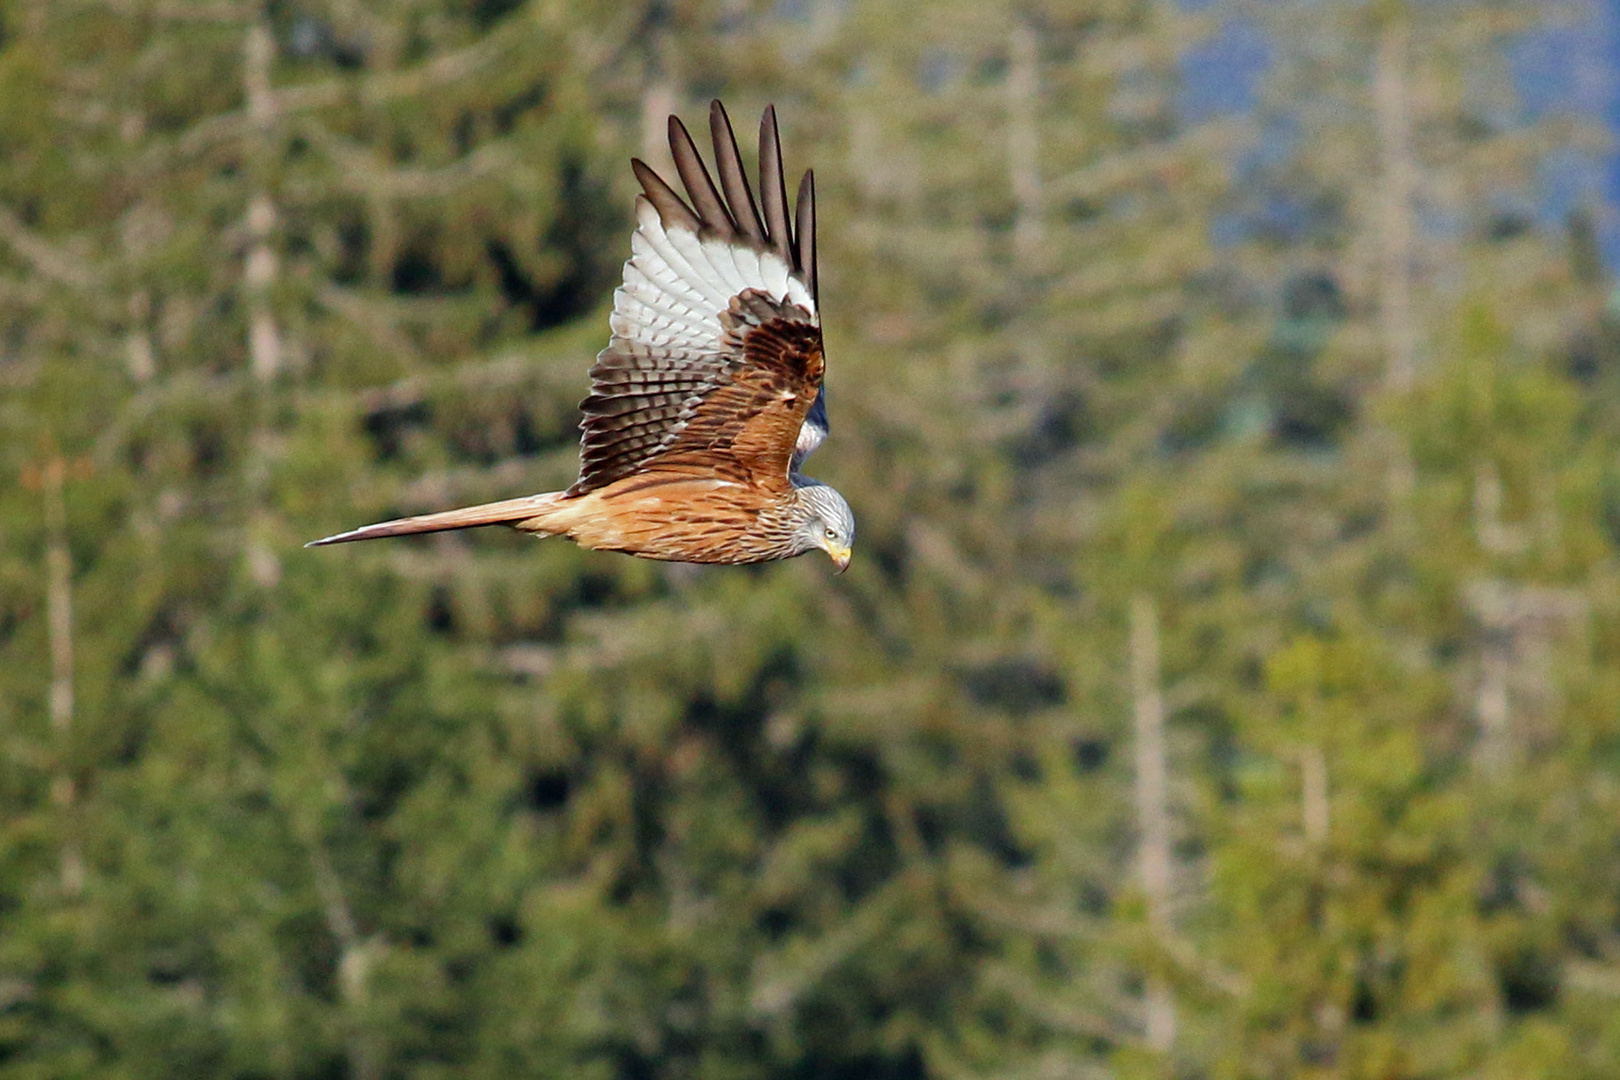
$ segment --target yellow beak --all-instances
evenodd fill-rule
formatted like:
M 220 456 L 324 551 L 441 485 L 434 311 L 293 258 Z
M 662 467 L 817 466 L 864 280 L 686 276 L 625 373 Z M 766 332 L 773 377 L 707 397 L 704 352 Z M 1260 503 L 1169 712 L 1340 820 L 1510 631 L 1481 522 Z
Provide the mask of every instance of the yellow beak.
M 850 562 L 852 553 L 850 548 L 835 545 L 826 548 L 839 574 L 846 570 Z

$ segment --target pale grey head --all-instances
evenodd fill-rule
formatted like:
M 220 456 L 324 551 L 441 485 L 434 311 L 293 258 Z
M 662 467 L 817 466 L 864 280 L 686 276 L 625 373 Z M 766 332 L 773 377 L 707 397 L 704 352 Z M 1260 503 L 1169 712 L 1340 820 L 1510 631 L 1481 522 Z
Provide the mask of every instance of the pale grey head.
M 799 513 L 794 527 L 793 546 L 798 554 L 817 549 L 826 550 L 841 573 L 848 566 L 855 534 L 854 516 L 846 500 L 829 485 L 794 474 L 792 479 L 798 498 Z

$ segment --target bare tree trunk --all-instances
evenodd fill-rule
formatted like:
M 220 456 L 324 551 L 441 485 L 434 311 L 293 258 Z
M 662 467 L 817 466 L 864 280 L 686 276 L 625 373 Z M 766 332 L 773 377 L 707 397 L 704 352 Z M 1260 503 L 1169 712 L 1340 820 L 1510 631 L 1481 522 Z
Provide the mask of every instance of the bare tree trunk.
M 1038 112 L 1039 92 L 1038 45 L 1034 30 L 1022 16 L 1014 15 L 1009 40 L 1009 69 L 1007 81 L 1008 153 L 1010 180 L 1016 211 L 1014 230 L 1015 253 L 1022 263 L 1037 257 L 1044 241 L 1039 170 Z
M 1380 326 L 1386 353 L 1386 381 L 1394 390 L 1410 388 L 1414 375 L 1415 334 L 1411 302 L 1413 235 L 1411 203 L 1415 172 L 1411 147 L 1407 68 L 1409 48 L 1409 23 L 1403 13 L 1386 18 L 1379 35 L 1374 89 L 1381 172 L 1378 189 L 1378 229 L 1381 241 Z
M 1515 627 L 1508 602 L 1481 606 L 1482 633 L 1479 681 L 1476 692 L 1475 711 L 1479 728 L 1478 765 L 1486 775 L 1499 776 L 1509 765 L 1513 747 L 1512 714 L 1508 687 Z M 1497 555 L 1520 553 L 1528 547 L 1529 537 L 1525 528 L 1505 524 L 1502 519 L 1503 492 L 1500 476 L 1493 462 L 1482 460 L 1476 464 L 1473 507 L 1476 540 L 1482 550 Z M 1506 597 L 1508 588 L 1499 580 L 1489 578 L 1489 587 L 1475 592 L 1480 597 Z
M 255 171 L 258 188 L 251 196 L 247 211 L 248 248 L 244 272 L 244 292 L 249 315 L 249 349 L 251 373 L 262 388 L 273 382 L 281 372 L 283 357 L 281 334 L 272 309 L 272 294 L 280 267 L 273 240 L 278 216 L 268 188 L 267 169 L 261 161 Z M 280 580 L 280 563 L 269 541 L 269 519 L 265 504 L 269 482 L 269 434 L 261 408 L 250 439 L 247 479 L 248 514 L 246 552 L 249 574 L 260 587 L 271 588 Z M 262 19 L 249 27 L 244 48 L 244 91 L 260 154 L 270 146 L 275 120 L 275 102 L 270 81 L 275 42 L 268 26 Z M 255 395 L 262 403 L 266 394 Z
M 126 362 L 131 376 L 136 382 L 143 383 L 149 381 L 156 373 L 156 361 L 151 336 L 146 326 L 151 310 L 151 293 L 144 289 L 138 289 L 129 297 L 128 310 L 130 324 L 126 339 Z
M 383 1047 L 367 1016 L 370 1002 L 370 973 L 379 942 L 362 936 L 344 894 L 342 884 L 323 848 L 317 839 L 309 845 L 309 856 L 315 882 L 322 904 L 328 929 L 339 946 L 338 979 L 339 998 L 347 1014 L 349 1073 L 351 1080 L 377 1080 L 383 1073 Z
M 71 899 L 82 892 L 85 871 L 77 841 L 74 819 L 76 786 L 67 757 L 74 716 L 73 622 L 71 588 L 71 560 L 67 537 L 64 491 L 66 465 L 61 455 L 53 455 L 44 466 L 42 481 L 46 535 L 46 576 L 48 633 L 51 662 L 49 705 L 52 733 L 61 764 L 51 786 L 53 800 L 62 816 L 64 836 L 60 870 L 62 892 Z
M 1312 741 L 1301 750 L 1301 778 L 1302 822 L 1307 841 L 1313 849 L 1320 849 L 1326 844 L 1331 827 L 1329 782 L 1324 752 L 1320 744 Z
M 367 264 L 372 288 L 387 289 L 400 255 L 403 228 L 393 194 L 385 184 L 372 184 L 365 196 L 367 207 L 366 213 L 369 230 Z M 396 73 L 400 64 L 407 31 L 405 25 L 384 25 L 374 39 L 366 65 L 369 73 L 386 76 Z
M 1415 374 L 1416 333 L 1411 302 L 1413 252 L 1412 199 L 1415 171 L 1411 147 L 1407 73 L 1410 27 L 1404 11 L 1386 17 L 1378 40 L 1374 90 L 1380 169 L 1377 197 L 1377 224 L 1381 253 L 1379 280 L 1379 324 L 1386 358 L 1385 386 L 1398 393 L 1410 390 Z M 1386 431 L 1388 468 L 1387 481 L 1390 504 L 1397 530 L 1408 535 L 1411 531 L 1410 504 L 1416 481 L 1413 463 L 1404 440 L 1394 431 Z
M 261 187 L 251 198 L 247 215 L 249 246 L 244 274 L 250 318 L 250 355 L 253 374 L 261 381 L 267 382 L 279 375 L 282 357 L 280 334 L 271 309 L 270 294 L 278 273 L 279 263 L 272 241 L 277 219 L 276 209 L 269 193 Z M 249 115 L 261 139 L 268 137 L 275 121 L 275 102 L 271 87 L 270 74 L 274 45 L 270 29 L 262 22 L 256 22 L 248 31 L 244 52 L 244 87 Z
M 1582 590 L 1518 584 L 1485 576 L 1470 583 L 1465 594 L 1477 624 L 1479 668 L 1474 707 L 1478 728 L 1476 765 L 1486 776 L 1498 776 L 1511 769 L 1548 714 L 1557 712 L 1558 681 L 1553 652 L 1561 644 L 1568 645 L 1589 619 L 1589 599 Z
M 1508 632 L 1505 628 L 1493 627 L 1487 629 L 1480 657 L 1481 671 L 1476 697 L 1476 715 L 1480 728 L 1478 758 L 1480 767 L 1486 775 L 1499 776 L 1505 769 L 1511 756 L 1512 726 L 1508 687 L 1510 665 Z
M 842 15 L 840 0 L 810 0 L 810 23 L 807 39 L 808 46 L 813 49 L 821 48 L 830 42 L 837 31 Z
M 1494 464 L 1486 459 L 1476 464 L 1474 492 L 1474 519 L 1476 539 L 1482 549 L 1493 554 L 1514 554 L 1523 552 L 1529 547 L 1531 538 L 1526 527 L 1504 523 L 1502 516 L 1503 491 L 1499 473 Z
M 1147 902 L 1149 924 L 1155 934 L 1167 942 L 1171 929 L 1170 909 L 1173 883 L 1163 698 L 1160 682 L 1160 646 L 1157 607 L 1153 598 L 1144 592 L 1133 597 L 1131 606 L 1130 646 L 1134 709 L 1136 785 L 1139 838 L 1138 858 L 1142 883 Z M 1147 978 L 1144 1004 L 1144 1022 L 1147 1045 L 1157 1052 L 1169 1052 L 1175 1036 L 1175 1009 L 1170 987 L 1162 975 L 1154 973 Z

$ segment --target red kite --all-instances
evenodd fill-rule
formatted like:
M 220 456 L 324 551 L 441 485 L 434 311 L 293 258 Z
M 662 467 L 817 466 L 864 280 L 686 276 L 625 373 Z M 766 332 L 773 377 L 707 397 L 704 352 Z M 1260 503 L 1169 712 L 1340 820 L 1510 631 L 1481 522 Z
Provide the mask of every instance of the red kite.
M 380 523 L 314 541 L 311 546 L 493 524 L 571 540 L 584 547 L 670 561 L 737 564 L 778 560 L 821 548 L 842 572 L 849 562 L 854 535 L 853 512 L 835 489 L 798 474 L 797 467 L 828 433 L 822 385 L 824 354 L 818 314 L 813 172 L 804 173 L 791 224 L 774 108 L 766 108 L 760 126 L 760 204 L 755 204 L 727 114 L 717 100 L 709 111 L 718 189 L 687 130 L 674 115 L 668 120 L 671 152 L 689 201 L 685 201 L 642 160 L 631 161 L 644 193 L 635 200 L 638 224 L 611 318 L 612 338 L 591 369 L 592 393 L 582 402 L 581 476 L 569 489 Z

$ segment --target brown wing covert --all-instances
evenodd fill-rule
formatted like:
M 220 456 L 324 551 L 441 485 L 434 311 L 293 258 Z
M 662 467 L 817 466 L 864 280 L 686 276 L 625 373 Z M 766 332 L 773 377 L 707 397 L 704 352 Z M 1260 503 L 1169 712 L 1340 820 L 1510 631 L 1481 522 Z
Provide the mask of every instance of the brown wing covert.
M 726 382 L 697 399 L 668 448 L 644 465 L 648 470 L 691 469 L 739 482 L 784 488 L 788 485 L 789 466 L 801 426 L 818 393 L 825 365 L 820 331 L 801 311 L 778 303 L 758 292 L 747 291 L 734 300 L 725 317 L 728 350 L 741 359 Z

